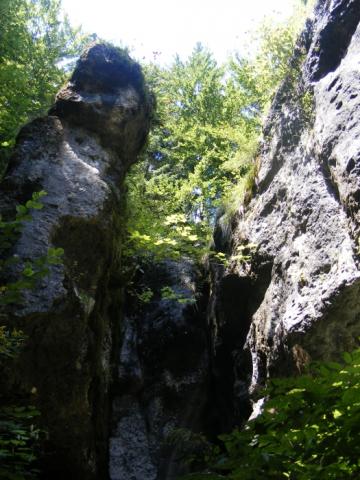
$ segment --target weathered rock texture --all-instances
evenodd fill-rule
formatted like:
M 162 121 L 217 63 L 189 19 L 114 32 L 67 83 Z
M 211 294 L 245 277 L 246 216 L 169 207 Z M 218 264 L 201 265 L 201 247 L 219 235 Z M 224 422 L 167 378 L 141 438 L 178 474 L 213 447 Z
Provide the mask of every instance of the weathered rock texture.
M 25 294 L 23 305 L 7 311 L 9 323 L 23 329 L 29 338 L 19 360 L 12 383 L 23 391 L 32 392 L 42 414 L 42 422 L 48 433 L 45 479 L 79 479 L 106 478 L 109 411 L 109 389 L 115 332 L 120 328 L 121 279 L 120 275 L 122 179 L 143 145 L 148 131 L 151 106 L 146 93 L 140 67 L 121 51 L 98 43 L 90 47 L 82 56 L 69 83 L 58 95 L 49 116 L 35 120 L 20 131 L 15 152 L 1 187 L 1 214 L 11 218 L 17 205 L 27 201 L 34 191 L 46 190 L 47 194 L 43 199 L 44 209 L 33 213 L 31 221 L 26 222 L 13 251 L 23 261 L 45 255 L 49 247 L 64 247 L 63 265 L 51 266 L 50 275 Z
M 321 0 L 316 8 L 314 18 L 307 26 L 293 58 L 294 70 L 300 65 L 297 81 L 290 77 L 284 82 L 274 101 L 265 129 L 256 192 L 245 213 L 239 213 L 232 226 L 218 224 L 215 234 L 216 248 L 227 250 L 232 257 L 239 253 L 238 246 L 254 243 L 251 262 L 233 260 L 227 268 L 212 265 L 213 281 L 210 315 L 212 326 L 215 364 L 221 365 L 224 355 L 230 369 L 228 387 L 233 389 L 236 405 L 243 409 L 243 418 L 248 414 L 248 397 L 268 376 L 298 373 L 310 359 L 329 359 L 355 347 L 360 333 L 360 276 L 358 255 L 360 178 L 360 0 Z
M 209 381 L 209 360 L 205 318 L 205 306 L 201 301 L 201 276 L 197 268 L 189 262 L 168 261 L 144 267 L 144 274 L 139 276 L 136 281 L 137 288 L 142 285 L 151 288 L 154 295 L 149 303 L 141 304 L 135 296 L 128 298 L 122 334 L 122 345 L 119 356 L 118 376 L 113 405 L 113 430 L 110 441 L 110 480 L 173 480 L 184 468 L 183 451 L 172 444 L 181 443 L 183 428 L 198 432 L 203 430 L 205 413 L 207 409 Z M 173 298 L 163 298 L 161 291 L 163 287 L 170 287 L 175 294 Z M 196 289 L 200 298 L 194 304 Z
M 206 324 L 204 297 L 195 304 L 161 296 L 161 287 L 171 287 L 181 299 L 190 300 L 202 277 L 189 262 L 165 262 L 146 267 L 134 284 L 151 288 L 155 296 L 141 307 L 138 299 L 122 306 L 121 255 L 121 181 L 146 139 L 151 109 L 139 67 L 123 53 L 103 45 L 93 46 L 82 56 L 68 86 L 61 91 L 49 116 L 32 122 L 20 132 L 15 153 L 1 187 L 0 211 L 10 219 L 17 205 L 29 199 L 34 191 L 45 190 L 44 207 L 25 225 L 13 251 L 22 261 L 42 256 L 53 246 L 65 248 L 64 264 L 51 267 L 50 276 L 24 295 L 23 306 L 8 310 L 8 322 L 23 329 L 29 337 L 10 384 L 17 391 L 33 392 L 48 431 L 46 479 L 171 480 L 184 470 L 180 449 L 169 444 L 169 439 L 182 437 L 181 428 L 214 435 L 230 430 L 251 414 L 251 395 L 269 376 L 299 373 L 310 359 L 328 359 L 354 347 L 360 334 L 359 208 L 360 186 L 360 0 L 321 0 L 297 47 L 292 63 L 294 73 L 285 81 L 276 96 L 266 125 L 256 188 L 252 201 L 228 225 L 219 219 L 214 236 L 216 249 L 229 253 L 229 266 L 210 264 L 212 283 Z M 114 371 L 112 416 L 110 423 L 109 390 Z

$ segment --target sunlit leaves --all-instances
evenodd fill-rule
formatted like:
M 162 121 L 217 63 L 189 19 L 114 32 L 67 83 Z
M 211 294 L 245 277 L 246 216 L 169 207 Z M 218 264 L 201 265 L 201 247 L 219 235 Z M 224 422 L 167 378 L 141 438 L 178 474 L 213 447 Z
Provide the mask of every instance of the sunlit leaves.
M 172 300 L 177 302 L 181 304 L 192 304 L 196 303 L 196 300 L 194 296 L 192 297 L 176 291 L 171 287 L 167 286 L 166 286 L 161 289 L 161 296 L 163 300 Z
M 359 428 L 360 416 L 360 348 L 351 353 L 344 354 L 345 365 L 334 362 L 312 364 L 307 374 L 296 378 L 276 379 L 271 380 L 263 394 L 267 399 L 263 413 L 254 420 L 250 421 L 243 431 L 236 430 L 230 434 L 222 436 L 226 452 L 206 468 L 233 480 L 274 479 L 307 480 L 315 478 L 321 480 L 342 480 L 360 477 L 360 432 Z
M 198 44 L 192 54 L 185 62 L 177 58 L 169 68 L 162 68 L 151 65 L 147 67 L 147 76 L 157 97 L 157 117 L 142 164 L 135 166 L 128 179 L 129 190 L 128 197 L 130 239 L 134 248 L 137 240 L 138 252 L 146 247 L 156 255 L 168 255 L 173 258 L 189 255 L 199 258 L 205 252 L 217 209 L 227 191 L 232 189 L 238 180 L 249 171 L 258 133 L 242 127 L 247 121 L 242 114 L 240 105 L 229 106 L 238 100 L 231 90 L 227 90 L 225 68 L 217 65 L 211 53 Z
M 11 146 L 20 127 L 31 118 L 43 114 L 53 101 L 56 92 L 64 81 L 66 74 L 65 67 L 69 61 L 79 54 L 85 43 L 89 42 L 89 37 L 84 36 L 79 29 L 73 29 L 70 25 L 67 18 L 60 15 L 60 0 L 1 0 L 0 9 L 0 83 L 2 87 L 0 93 L 0 155 L 4 157 Z
M 272 99 L 281 81 L 287 76 L 293 74 L 290 60 L 293 54 L 296 41 L 300 31 L 303 27 L 305 18 L 309 14 L 312 1 L 307 6 L 299 5 L 290 19 L 282 23 L 277 23 L 266 19 L 252 40 L 252 45 L 257 45 L 255 52 L 250 55 L 237 53 L 230 64 L 231 77 L 229 81 L 233 89 L 242 100 L 244 109 L 249 117 L 253 119 L 254 125 L 259 125 L 262 119 L 262 114 L 266 113 Z
M 130 216 L 130 229 L 149 236 L 148 245 L 165 245 L 169 226 L 166 219 L 171 215 L 183 215 L 187 222 L 187 231 L 179 223 L 176 228 L 177 239 L 173 228 L 171 238 L 176 240 L 179 252 L 182 237 L 191 229 L 196 230 L 188 235 L 188 241 L 196 242 L 209 237 L 219 206 L 224 207 L 229 217 L 239 210 L 239 206 L 247 202 L 253 191 L 257 167 L 257 155 L 263 115 L 279 83 L 291 70 L 290 60 L 299 26 L 305 17 L 298 12 L 289 23 L 272 25 L 264 23 L 255 42 L 259 46 L 256 54 L 238 54 L 228 65 L 218 66 L 210 51 L 198 44 L 186 61 L 177 57 L 169 67 L 160 67 L 153 64 L 145 67 L 147 78 L 157 98 L 157 116 L 142 164 L 135 167 L 129 178 L 129 210 L 138 214 Z M 145 238 L 139 238 L 142 249 Z

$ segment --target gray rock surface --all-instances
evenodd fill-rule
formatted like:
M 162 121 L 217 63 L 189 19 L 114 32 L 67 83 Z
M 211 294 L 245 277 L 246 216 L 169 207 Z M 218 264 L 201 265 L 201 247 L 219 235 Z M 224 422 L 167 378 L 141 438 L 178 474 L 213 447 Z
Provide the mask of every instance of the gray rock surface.
M 213 292 L 210 311 L 215 361 L 227 341 L 223 332 L 228 328 L 239 336 L 231 345 L 234 373 L 232 390 L 247 417 L 246 396 L 253 393 L 269 376 L 298 373 L 312 359 L 327 359 L 336 357 L 357 345 L 360 332 L 359 212 L 360 186 L 360 0 L 323 0 L 317 5 L 314 19 L 309 22 L 293 59 L 294 65 L 301 63 L 298 81 L 286 80 L 277 94 L 266 124 L 256 191 L 245 212 L 240 209 L 230 236 L 219 220 L 215 237 L 218 249 L 225 248 L 230 255 L 230 267 L 212 266 Z M 249 245 L 250 261 L 231 260 L 239 252 L 238 248 Z M 241 306 L 238 301 L 241 296 L 245 299 Z
M 68 84 L 58 95 L 49 116 L 35 120 L 21 130 L 14 155 L 1 185 L 0 208 L 2 215 L 11 219 L 17 205 L 27 201 L 34 191 L 46 190 L 47 194 L 42 200 L 44 209 L 33 212 L 31 220 L 25 223 L 20 236 L 11 253 L 19 257 L 20 263 L 46 254 L 49 247 L 62 247 L 65 251 L 62 264 L 50 266 L 50 274 L 33 289 L 25 293 L 22 306 L 8 307 L 7 322 L 23 329 L 28 338 L 11 380 L 13 386 L 25 392 L 36 391 L 35 401 L 42 413 L 43 425 L 49 437 L 46 447 L 45 478 L 73 478 L 80 479 L 105 478 L 107 473 L 107 446 L 109 411 L 109 388 L 112 372 L 111 362 L 114 354 L 114 330 L 120 329 L 122 288 L 120 272 L 120 259 L 122 231 L 122 181 L 127 168 L 134 162 L 145 140 L 150 124 L 151 103 L 146 93 L 140 68 L 123 51 L 98 43 L 88 48 L 81 57 Z M 12 270 L 5 282 L 17 273 Z
M 360 190 L 360 0 L 321 0 L 297 47 L 292 63 L 298 74 L 285 80 L 276 96 L 265 127 L 260 166 L 253 198 L 245 208 L 241 207 L 230 225 L 219 219 L 214 233 L 215 247 L 229 254 L 229 266 L 210 262 L 211 284 L 209 306 L 201 272 L 189 261 L 146 263 L 134 282 L 135 288 L 151 288 L 154 295 L 148 303 L 140 303 L 137 291 L 123 299 L 121 270 L 122 206 L 122 179 L 145 141 L 150 121 L 151 107 L 139 66 L 118 50 L 102 45 L 93 46 L 83 54 L 68 85 L 60 92 L 48 117 L 37 119 L 23 129 L 0 191 L 0 212 L 10 219 L 18 204 L 26 202 L 34 191 L 45 190 L 44 209 L 34 212 L 32 220 L 26 223 L 12 251 L 22 262 L 42 256 L 52 246 L 64 248 L 64 264 L 51 266 L 50 275 L 24 295 L 23 305 L 6 309 L 7 322 L 24 330 L 29 338 L 8 383 L 14 391 L 34 392 L 34 401 L 43 413 L 43 422 L 48 431 L 46 479 L 173 480 L 186 470 L 180 438 L 187 429 L 208 434 L 211 439 L 251 416 L 251 397 L 269 376 L 298 374 L 310 360 L 334 358 L 356 346 L 360 332 L 359 208 Z M 175 295 L 164 299 L 161 288 L 170 286 Z M 12 279 L 20 267 L 14 266 L 5 281 Z M 252 410 L 255 416 L 261 408 L 260 403 Z M 196 291 L 203 294 L 192 302 Z
M 184 429 L 200 432 L 204 425 L 203 417 L 207 406 L 209 381 L 209 361 L 204 306 L 199 300 L 193 304 L 195 290 L 199 289 L 200 273 L 192 263 L 185 260 L 181 262 L 166 261 L 145 265 L 134 284 L 138 290 L 141 285 L 152 290 L 153 296 L 150 302 L 141 304 L 136 296 L 129 296 L 122 331 L 122 344 L 119 357 L 118 382 L 113 401 L 113 424 L 110 442 L 110 464 L 109 471 L 111 480 L 173 480 L 186 469 L 182 456 L 184 452 L 178 448 L 179 439 L 174 443 L 173 439 Z M 171 288 L 175 298 L 164 298 L 160 290 L 165 287 Z

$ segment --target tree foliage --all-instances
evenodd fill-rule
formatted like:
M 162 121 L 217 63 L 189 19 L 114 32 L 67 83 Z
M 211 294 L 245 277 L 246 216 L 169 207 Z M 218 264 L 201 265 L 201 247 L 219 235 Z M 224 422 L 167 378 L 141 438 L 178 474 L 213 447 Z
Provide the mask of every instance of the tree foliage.
M 304 21 L 308 14 L 311 6 L 315 2 L 311 1 L 307 4 L 299 5 L 295 8 L 294 13 L 286 22 L 274 23 L 269 19 L 265 19 L 257 32 L 253 35 L 252 43 L 258 46 L 253 54 L 247 55 L 236 54 L 230 63 L 233 87 L 239 94 L 244 97 L 250 111 L 261 114 L 255 116 L 258 122 L 262 122 L 263 114 L 267 112 L 273 97 L 281 81 L 292 73 L 293 66 L 291 60 L 299 33 L 303 27 Z
M 206 251 L 210 235 L 219 207 L 224 207 L 231 215 L 251 194 L 258 165 L 256 159 L 263 118 L 278 84 L 291 71 L 290 60 L 301 24 L 304 20 L 305 8 L 301 8 L 289 22 L 274 25 L 264 23 L 254 41 L 258 49 L 236 54 L 226 65 L 218 65 L 210 51 L 198 43 L 187 60 L 182 60 L 177 56 L 169 67 L 163 67 L 153 64 L 145 66 L 147 79 L 157 99 L 157 114 L 146 151 L 141 162 L 134 167 L 128 178 L 128 201 L 130 240 L 129 244 L 131 255 L 138 252 L 179 256 L 189 254 L 200 255 Z M 177 223 L 168 220 L 174 218 L 182 219 Z
M 225 192 L 231 189 L 242 176 L 250 170 L 258 132 L 247 128 L 246 112 L 235 106 L 225 79 L 225 69 L 217 65 L 211 53 L 198 44 L 186 62 L 177 57 L 169 68 L 163 68 L 153 65 L 147 66 L 147 73 L 156 95 L 158 107 L 156 122 L 150 137 L 148 147 L 142 162 L 135 166 L 128 180 L 129 189 L 128 204 L 130 214 L 129 225 L 133 241 L 135 231 L 139 241 L 146 237 L 148 250 L 158 253 L 160 246 L 168 245 L 167 254 L 178 256 L 202 254 L 207 244 L 217 209 Z M 132 215 L 133 210 L 139 212 L 137 216 Z M 140 247 L 145 246 L 141 240 Z
M 243 431 L 236 430 L 230 434 L 221 436 L 224 450 L 215 447 L 210 455 L 205 459 L 206 471 L 188 476 L 189 480 L 201 479 L 216 480 L 227 478 L 233 480 L 282 480 L 307 480 L 311 479 L 326 480 L 358 479 L 360 475 L 360 432 L 359 428 L 360 414 L 360 348 L 351 354 L 344 354 L 344 363 L 329 362 L 312 364 L 307 374 L 296 378 L 278 379 L 271 380 L 263 394 L 267 399 L 263 413 L 255 419 L 249 422 Z
M 164 200 L 169 213 L 183 213 L 192 224 L 203 222 L 210 226 L 215 216 L 215 211 L 225 190 L 235 183 L 238 177 L 248 168 L 246 154 L 251 158 L 258 133 L 251 128 L 247 112 L 227 83 L 225 67 L 218 66 L 211 53 L 199 44 L 187 60 L 183 61 L 176 57 L 174 63 L 167 69 L 152 68 L 156 71 L 151 72 L 155 92 L 158 104 L 158 123 L 152 131 L 145 161 L 147 165 L 146 188 L 150 195 L 161 197 L 164 206 Z
M 6 157 L 20 127 L 31 118 L 41 115 L 50 106 L 57 91 L 66 78 L 67 62 L 79 54 L 85 43 L 89 42 L 90 37 L 83 34 L 79 28 L 75 29 L 71 27 L 66 16 L 62 16 L 60 8 L 60 0 L 0 0 L 0 82 L 1 86 L 0 99 L 0 160 Z

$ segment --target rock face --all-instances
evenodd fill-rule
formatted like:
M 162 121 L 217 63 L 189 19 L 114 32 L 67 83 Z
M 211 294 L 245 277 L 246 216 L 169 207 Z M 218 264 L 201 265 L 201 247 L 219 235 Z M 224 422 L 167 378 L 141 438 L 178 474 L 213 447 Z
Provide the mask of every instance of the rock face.
M 143 275 L 135 283 L 150 288 L 154 295 L 149 302 L 141 304 L 135 297 L 127 302 L 126 315 L 122 330 L 122 344 L 119 356 L 119 367 L 113 405 L 113 429 L 110 441 L 110 480 L 168 480 L 177 478 L 178 474 L 184 471 L 182 452 L 172 444 L 180 443 L 181 435 L 187 434 L 186 429 L 199 432 L 203 430 L 205 413 L 207 408 L 209 381 L 209 360 L 205 318 L 205 305 L 195 299 L 194 295 L 196 288 L 200 294 L 199 283 L 201 276 L 196 267 L 189 262 L 167 261 L 145 267 Z M 165 286 L 170 294 L 164 297 L 161 292 Z
M 121 317 L 121 288 L 120 262 L 122 227 L 122 181 L 126 171 L 144 144 L 150 123 L 151 103 L 147 95 L 140 67 L 121 51 L 105 45 L 98 44 L 92 46 L 82 55 L 68 84 L 58 95 L 49 116 L 35 120 L 20 131 L 15 152 L 1 187 L 1 213 L 10 219 L 17 205 L 28 201 L 34 191 L 46 190 L 47 194 L 43 199 L 43 210 L 33 212 L 31 221 L 26 222 L 12 253 L 24 261 L 45 255 L 49 247 L 60 247 L 64 249 L 63 264 L 51 266 L 49 276 L 41 281 L 36 288 L 25 293 L 22 306 L 7 310 L 9 324 L 23 329 L 29 338 L 18 362 L 12 384 L 23 391 L 35 393 L 33 400 L 39 407 L 48 436 L 44 479 L 85 479 L 106 478 L 109 411 L 109 388 L 114 350 Z
M 23 329 L 28 339 L 7 386 L 17 392 L 31 393 L 43 416 L 42 422 L 49 436 L 46 446 L 44 479 L 172 480 L 185 471 L 181 439 L 188 445 L 187 429 L 214 437 L 247 419 L 252 411 L 252 395 L 269 376 L 299 373 L 311 359 L 329 359 L 355 347 L 360 333 L 359 206 L 360 192 L 360 0 L 321 0 L 298 45 L 292 61 L 293 74 L 286 79 L 276 95 L 266 126 L 253 200 L 228 225 L 220 217 L 214 232 L 215 248 L 228 254 L 229 264 L 210 262 L 211 281 L 210 302 L 206 305 L 207 293 L 196 267 L 187 261 L 169 261 L 145 266 L 135 285 L 150 288 L 154 295 L 147 303 L 139 290 L 123 302 L 121 269 L 122 209 L 122 179 L 146 140 L 152 109 L 139 66 L 119 50 L 103 45 L 94 45 L 83 54 L 68 85 L 59 94 L 49 116 L 33 121 L 20 132 L 15 153 L 1 186 L 0 211 L 5 218 L 13 218 L 16 206 L 29 200 L 34 191 L 46 190 L 42 208 L 25 225 L 11 253 L 20 259 L 3 280 L 9 283 L 25 261 L 45 255 L 49 247 L 64 248 L 63 264 L 50 266 L 50 275 L 24 294 L 22 305 L 5 310 L 7 324 Z M 193 302 L 195 289 L 202 294 Z
M 239 213 L 231 226 L 222 224 L 220 218 L 215 233 L 215 242 L 218 250 L 225 250 L 230 256 L 230 266 L 212 266 L 212 295 L 210 307 L 210 317 L 213 333 L 214 362 L 220 366 L 225 356 L 231 372 L 227 387 L 233 389 L 236 405 L 242 409 L 244 419 L 248 414 L 248 398 L 268 376 L 298 373 L 310 359 L 328 359 L 356 346 L 360 332 L 359 216 L 360 180 L 360 0 L 322 0 L 316 7 L 314 19 L 310 21 L 299 43 L 293 59 L 294 70 L 298 68 L 297 81 L 290 78 L 285 81 L 276 96 L 265 127 L 256 191 L 245 212 Z M 239 258 L 239 253 L 250 256 L 251 260 Z

